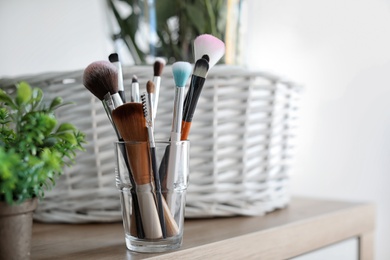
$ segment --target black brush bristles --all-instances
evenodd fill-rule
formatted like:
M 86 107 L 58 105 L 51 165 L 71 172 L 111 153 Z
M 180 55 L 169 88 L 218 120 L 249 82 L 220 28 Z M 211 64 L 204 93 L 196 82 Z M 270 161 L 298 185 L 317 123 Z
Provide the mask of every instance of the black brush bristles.
M 117 53 L 113 53 L 109 55 L 109 60 L 111 63 L 116 62 L 120 61 L 119 60 L 119 57 Z
M 104 100 L 104 96 L 112 89 L 117 89 L 117 71 L 116 67 L 107 61 L 96 61 L 87 66 L 83 74 L 83 83 L 86 88 L 94 95 L 100 100 Z
M 206 60 L 207 60 L 208 63 L 210 60 L 209 56 L 206 54 L 205 54 L 201 57 Z
M 206 79 L 209 67 L 208 61 L 202 58 L 197 61 L 195 65 L 193 74 L 191 78 L 190 86 L 188 91 L 184 102 L 183 121 L 191 122 L 193 117 L 196 106 L 201 92 Z

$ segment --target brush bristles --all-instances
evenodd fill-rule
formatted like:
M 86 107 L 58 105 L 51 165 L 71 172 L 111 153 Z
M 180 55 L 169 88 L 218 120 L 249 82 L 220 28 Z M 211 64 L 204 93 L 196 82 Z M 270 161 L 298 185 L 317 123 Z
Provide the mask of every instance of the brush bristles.
M 119 61 L 119 57 L 117 53 L 113 53 L 111 54 L 110 54 L 108 58 L 109 58 L 109 61 L 113 63 L 114 62 L 118 62 Z
M 144 116 L 143 106 L 141 103 L 137 103 L 129 102 L 131 103 L 126 103 L 120 106 L 113 111 L 112 116 L 114 122 L 118 130 L 125 141 L 147 141 L 148 138 L 146 128 L 146 122 Z
M 148 93 L 150 94 L 155 92 L 155 84 L 151 81 L 149 80 L 147 83 L 146 87 L 147 93 Z
M 179 61 L 180 62 L 175 62 L 172 66 L 172 70 L 175 83 L 177 87 L 184 87 L 191 73 L 192 68 L 191 64 L 187 62 Z
M 132 79 L 132 83 L 134 83 L 138 82 L 138 79 L 136 75 L 133 75 Z
M 83 77 L 83 83 L 86 88 L 99 99 L 103 100 L 105 95 L 110 91 L 110 89 L 117 88 L 117 72 L 116 67 L 107 61 L 96 61 L 87 66 L 88 67 L 84 70 Z
M 165 60 L 162 58 L 156 58 L 156 59 L 153 66 L 154 76 L 161 76 L 163 69 L 165 65 Z
M 199 36 L 194 40 L 194 52 L 195 60 L 201 59 L 204 54 L 208 55 L 210 60 L 209 61 L 209 67 L 210 69 L 221 59 L 225 52 L 225 44 L 219 39 L 212 35 L 208 34 L 204 34 Z
M 147 118 L 148 118 L 149 113 L 148 111 L 148 107 L 145 93 L 141 95 L 141 101 L 143 108 L 144 117 Z
M 206 78 L 209 68 L 209 63 L 203 58 L 202 58 L 198 60 L 197 61 L 195 64 L 193 75 L 196 76 L 204 78 Z

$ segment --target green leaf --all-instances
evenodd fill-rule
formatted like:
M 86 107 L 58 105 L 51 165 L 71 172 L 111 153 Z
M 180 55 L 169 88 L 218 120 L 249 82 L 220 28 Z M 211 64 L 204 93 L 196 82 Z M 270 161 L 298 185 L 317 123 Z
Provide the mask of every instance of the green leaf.
M 57 97 L 53 99 L 50 105 L 50 110 L 53 110 L 60 106 L 63 102 L 63 99 L 61 97 Z
M 32 103 L 33 109 L 34 109 L 40 105 L 43 98 L 43 91 L 39 88 L 34 88 L 32 93 L 33 101 L 32 100 L 33 104 Z
M 73 133 L 65 132 L 58 135 L 58 137 L 64 141 L 71 143 L 72 145 L 76 145 L 77 144 L 77 140 L 74 134 Z
M 17 109 L 17 107 L 13 101 L 10 96 L 1 89 L 0 90 L 0 102 L 4 102 L 5 103 L 9 106 L 14 109 Z
M 70 131 L 76 131 L 76 129 L 74 125 L 69 123 L 65 123 L 61 124 L 58 128 L 56 132 L 58 133 Z
M 22 105 L 27 104 L 30 100 L 32 96 L 32 90 L 29 84 L 25 82 L 20 82 L 17 86 L 17 95 L 15 100 L 17 105 Z

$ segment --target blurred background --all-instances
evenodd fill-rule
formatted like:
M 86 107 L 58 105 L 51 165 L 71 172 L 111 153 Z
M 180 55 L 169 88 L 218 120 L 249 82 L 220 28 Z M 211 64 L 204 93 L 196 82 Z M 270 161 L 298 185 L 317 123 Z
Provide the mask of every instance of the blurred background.
M 245 4 L 242 40 L 243 65 L 251 69 L 271 72 L 301 84 L 305 90 L 302 96 L 297 144 L 291 178 L 292 195 L 342 200 L 374 202 L 377 206 L 376 259 L 390 259 L 390 249 L 387 245 L 390 236 L 390 175 L 390 0 L 324 0 L 320 1 L 300 0 L 244 0 Z M 107 6 L 105 0 L 34 0 L 0 0 L 0 77 L 8 77 L 45 72 L 83 69 L 93 61 L 107 58 L 113 47 L 106 12 Z

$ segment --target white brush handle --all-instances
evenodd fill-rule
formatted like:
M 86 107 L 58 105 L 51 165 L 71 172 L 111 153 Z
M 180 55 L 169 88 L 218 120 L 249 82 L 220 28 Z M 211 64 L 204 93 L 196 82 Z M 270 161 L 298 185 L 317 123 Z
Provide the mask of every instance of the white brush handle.
M 166 186 L 168 190 L 168 192 L 166 195 L 166 201 L 173 215 L 175 214 L 175 195 L 174 197 L 175 191 L 175 183 L 178 173 L 180 169 L 178 168 L 180 167 L 178 158 L 180 158 L 179 152 L 177 148 L 176 142 L 181 140 L 180 139 L 180 134 L 171 133 L 171 143 L 169 151 L 168 167 L 167 168 Z
M 174 204 L 174 196 L 170 193 L 173 192 L 174 184 L 179 168 L 179 157 L 176 142 L 180 141 L 181 135 L 181 127 L 183 110 L 184 96 L 184 87 L 176 87 L 175 93 L 174 104 L 172 125 L 171 134 L 171 143 L 169 151 L 169 157 L 167 171 L 167 180 L 166 185 L 169 191 L 167 195 L 167 203 L 174 215 L 172 208 Z
M 155 86 L 155 92 L 154 96 L 152 100 L 153 108 L 153 119 L 157 118 L 156 117 L 158 105 L 159 98 L 160 86 L 161 82 L 161 78 L 160 76 L 156 76 L 153 78 L 153 82 Z
M 157 239 L 162 237 L 162 232 L 158 214 L 157 210 L 154 196 L 152 192 L 152 188 L 151 184 L 144 184 L 142 185 L 137 185 L 137 193 L 140 211 L 144 232 L 145 234 L 145 238 L 150 239 Z
M 122 67 L 120 62 L 115 62 L 116 68 L 117 66 L 118 78 L 118 91 L 124 91 L 123 75 L 122 71 Z

